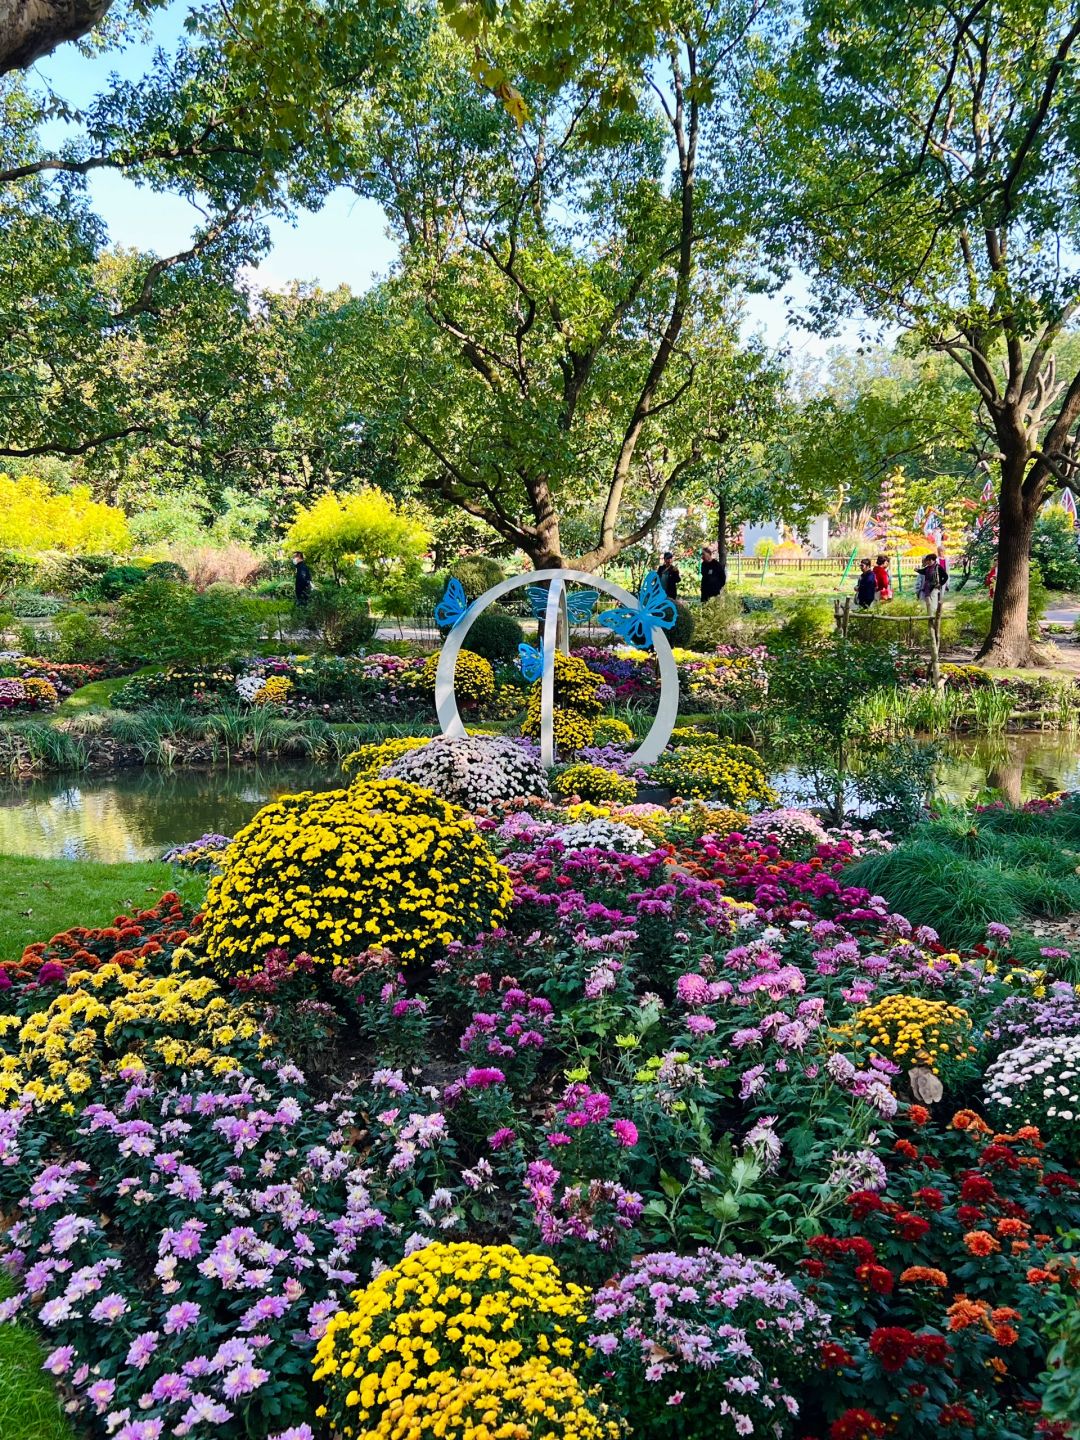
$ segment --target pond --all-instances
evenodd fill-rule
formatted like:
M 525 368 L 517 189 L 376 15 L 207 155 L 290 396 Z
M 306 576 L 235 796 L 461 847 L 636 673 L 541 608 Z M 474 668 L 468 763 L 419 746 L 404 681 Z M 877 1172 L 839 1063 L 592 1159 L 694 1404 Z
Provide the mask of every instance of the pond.
M 331 766 L 293 764 L 261 768 L 242 766 L 208 771 L 137 769 L 107 775 L 57 776 L 0 787 L 0 854 L 92 859 L 112 862 L 158 858 L 164 849 L 210 831 L 231 834 L 272 797 L 305 789 L 329 789 L 341 783 L 340 772 Z M 1059 789 L 1080 788 L 1080 759 L 1076 737 L 1058 732 L 960 738 L 945 743 L 939 794 L 948 799 L 1001 798 L 1015 803 Z

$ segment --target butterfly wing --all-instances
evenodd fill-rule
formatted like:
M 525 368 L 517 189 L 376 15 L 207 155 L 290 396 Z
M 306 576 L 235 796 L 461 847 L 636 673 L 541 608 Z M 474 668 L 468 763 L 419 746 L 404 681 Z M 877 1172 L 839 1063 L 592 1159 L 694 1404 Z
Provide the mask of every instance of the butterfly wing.
M 656 571 L 649 571 L 644 580 L 639 595 L 639 605 L 641 613 L 648 618 L 649 627 L 654 626 L 664 629 L 670 629 L 675 625 L 677 618 L 677 610 L 674 602 L 665 592 Z
M 455 578 L 450 578 L 442 599 L 435 605 L 435 617 L 437 625 L 442 629 L 451 629 L 461 618 L 469 607 L 462 584 Z
M 572 592 L 568 592 L 566 597 L 567 609 L 570 620 L 574 623 L 582 623 L 590 618 L 598 597 L 597 592 L 591 589 L 580 589 Z
M 527 643 L 522 642 L 518 646 L 519 663 L 523 675 L 526 680 L 533 681 L 540 679 L 542 671 L 543 659 L 540 651 Z
M 528 600 L 531 612 L 535 618 L 541 619 L 545 616 L 548 597 L 548 591 L 546 587 L 541 585 L 529 585 L 526 590 Z
M 618 606 L 611 610 L 602 612 L 597 617 L 598 622 L 614 631 L 618 636 L 631 645 L 638 646 L 645 643 L 641 614 L 624 606 Z

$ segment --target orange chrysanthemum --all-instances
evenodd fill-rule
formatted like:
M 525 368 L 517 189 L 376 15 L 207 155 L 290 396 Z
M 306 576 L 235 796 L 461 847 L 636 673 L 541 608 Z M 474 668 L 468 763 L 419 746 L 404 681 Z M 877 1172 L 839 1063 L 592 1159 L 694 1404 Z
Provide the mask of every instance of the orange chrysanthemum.
M 949 1331 L 958 1331 L 982 1322 L 989 1313 L 991 1307 L 984 1301 L 973 1301 L 961 1294 L 946 1310 Z
M 987 1231 L 971 1231 L 964 1235 L 964 1244 L 970 1253 L 979 1257 L 986 1257 L 1001 1250 L 1000 1242 Z
M 937 1268 L 917 1265 L 909 1267 L 901 1273 L 899 1281 L 903 1284 L 911 1284 L 926 1283 L 945 1288 L 948 1282 L 948 1278 L 945 1272 Z
M 999 1219 L 995 1227 L 998 1235 L 1005 1238 L 1024 1237 L 1029 1233 L 1030 1226 L 1018 1218 L 1006 1217 Z
M 990 1133 L 990 1126 L 975 1112 L 968 1109 L 957 1111 L 952 1120 L 953 1128 L 963 1131 L 972 1131 L 976 1133 Z

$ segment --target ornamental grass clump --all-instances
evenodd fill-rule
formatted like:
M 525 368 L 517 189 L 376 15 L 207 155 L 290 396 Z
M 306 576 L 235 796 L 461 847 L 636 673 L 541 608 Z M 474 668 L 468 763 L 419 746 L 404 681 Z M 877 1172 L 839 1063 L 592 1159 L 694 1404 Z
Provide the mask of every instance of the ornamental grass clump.
M 500 803 L 536 797 L 547 799 L 550 793 L 545 769 L 532 749 L 508 737 L 465 736 L 458 738 L 443 737 L 399 757 L 383 771 L 383 775 L 424 787 L 445 800 L 471 810 Z
M 726 1440 L 745 1435 L 792 1436 L 799 1408 L 793 1387 L 811 1371 L 820 1345 L 828 1336 L 829 1317 L 771 1263 L 701 1248 L 695 1256 L 663 1252 L 638 1257 L 626 1273 L 594 1294 L 589 1340 L 622 1403 L 619 1409 L 633 1416 L 635 1433 L 665 1440 L 705 1434 Z
M 761 757 L 752 749 L 740 745 L 719 743 L 711 745 L 696 745 L 665 752 L 651 768 L 649 776 L 652 783 L 671 788 L 680 798 L 715 799 L 727 805 L 744 809 L 751 805 L 774 807 L 779 797 L 769 784 Z
M 326 1399 L 317 1412 L 336 1433 L 380 1440 L 429 1435 L 470 1437 L 543 1433 L 555 1436 L 616 1436 L 619 1428 L 611 1422 L 602 1425 L 588 1407 L 586 1392 L 570 1380 L 587 1354 L 584 1335 L 586 1290 L 564 1281 L 550 1257 L 523 1254 L 512 1246 L 436 1242 L 406 1257 L 350 1297 L 351 1305 L 331 1318 L 316 1350 L 314 1380 L 323 1385 Z M 536 1396 L 532 1415 L 539 1415 L 541 1402 L 562 1428 L 516 1430 L 522 1412 L 529 1413 L 529 1385 Z M 467 1428 L 456 1405 L 471 1409 L 482 1394 L 491 1402 L 478 1431 Z
M 307 953 L 317 966 L 334 966 L 377 945 L 389 948 L 402 961 L 424 959 L 454 940 L 468 940 L 500 923 L 513 896 L 510 878 L 488 848 L 470 817 L 420 787 L 397 780 L 364 780 L 345 790 L 285 796 L 263 808 L 238 835 L 224 858 L 221 874 L 212 880 L 206 902 L 204 929 L 207 954 L 220 975 L 254 973 L 267 949 L 282 947 L 289 954 Z
M 581 800 L 595 803 L 610 802 L 630 804 L 636 799 L 637 789 L 635 782 L 604 766 L 591 764 L 576 764 L 568 767 L 556 775 L 552 783 L 557 795 L 567 798 L 576 797 Z

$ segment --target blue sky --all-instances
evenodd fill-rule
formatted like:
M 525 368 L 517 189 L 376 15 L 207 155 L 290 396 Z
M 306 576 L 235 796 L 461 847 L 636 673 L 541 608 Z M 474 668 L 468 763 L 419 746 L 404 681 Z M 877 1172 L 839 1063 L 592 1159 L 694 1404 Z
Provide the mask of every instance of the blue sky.
M 293 224 L 277 219 L 270 220 L 271 250 L 255 272 L 259 284 L 273 289 L 291 280 L 314 281 L 329 289 L 343 283 L 355 291 L 363 291 L 392 264 L 396 251 L 380 206 L 344 190 L 335 191 L 318 212 L 300 212 Z M 200 217 L 191 205 L 177 196 L 151 192 L 112 172 L 94 172 L 87 178 L 94 208 L 104 221 L 113 243 L 165 255 L 183 249 Z M 177 0 L 151 15 L 152 40 L 91 54 L 73 45 L 64 45 L 33 67 L 31 77 L 78 107 L 104 88 L 112 72 L 133 80 L 144 73 L 155 45 L 170 49 L 180 32 L 182 19 L 189 7 L 187 0 Z M 784 296 L 748 296 L 746 302 L 746 331 L 761 331 L 772 346 L 787 346 L 794 354 L 820 359 L 839 341 L 825 340 L 788 325 Z M 58 120 L 43 127 L 44 142 L 55 144 L 76 132 Z M 786 289 L 798 305 L 806 297 L 806 282 L 799 276 Z M 841 339 L 852 346 L 857 338 L 854 322 Z

